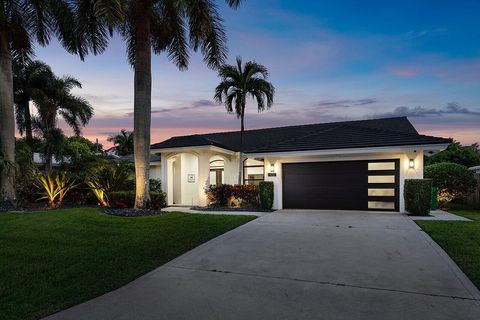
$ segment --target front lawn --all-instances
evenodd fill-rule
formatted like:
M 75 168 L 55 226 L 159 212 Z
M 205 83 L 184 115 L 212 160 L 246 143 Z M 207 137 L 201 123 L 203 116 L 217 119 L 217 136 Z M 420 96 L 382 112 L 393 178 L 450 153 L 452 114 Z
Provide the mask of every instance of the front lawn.
M 466 274 L 479 289 L 480 287 L 480 210 L 465 210 L 452 212 L 476 221 L 471 222 L 455 221 L 415 221 L 423 230 L 429 234 L 432 239 L 440 245 Z
M 149 216 L 132 218 L 108 216 L 95 209 L 70 209 L 57 211 L 28 213 L 4 213 L 0 215 L 0 319 L 37 319 L 115 289 L 125 284 L 204 242 L 255 218 L 249 216 L 198 215 L 175 212 L 160 216 Z

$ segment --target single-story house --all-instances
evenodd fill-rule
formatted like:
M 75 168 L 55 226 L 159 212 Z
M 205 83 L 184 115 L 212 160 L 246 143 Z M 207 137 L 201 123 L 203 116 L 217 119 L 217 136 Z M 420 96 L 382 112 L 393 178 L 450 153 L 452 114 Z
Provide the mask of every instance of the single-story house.
M 362 210 L 379 210 L 404 211 L 403 189 L 405 179 L 423 178 L 423 153 L 441 151 L 451 143 L 450 139 L 420 135 L 406 117 L 390 118 L 280 127 L 245 131 L 242 182 L 246 184 L 257 184 L 261 181 L 272 181 L 274 185 L 274 208 Z M 236 131 L 173 137 L 151 146 L 151 153 L 161 156 L 161 174 L 162 186 L 167 195 L 169 205 L 207 205 L 205 187 L 211 184 L 236 184 L 238 180 L 240 132 Z

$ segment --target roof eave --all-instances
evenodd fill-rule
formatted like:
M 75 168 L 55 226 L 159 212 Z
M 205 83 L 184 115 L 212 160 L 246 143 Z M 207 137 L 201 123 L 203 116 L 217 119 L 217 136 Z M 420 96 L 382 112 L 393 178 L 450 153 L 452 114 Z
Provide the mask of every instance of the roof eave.
M 297 156 L 331 155 L 356 154 L 374 153 L 391 152 L 403 152 L 416 149 L 420 149 L 424 151 L 440 151 L 446 149 L 450 143 L 439 143 L 437 144 L 421 144 L 411 145 L 389 146 L 371 147 L 349 148 L 326 149 L 320 150 L 293 151 L 265 152 L 245 152 L 245 156 L 258 157 L 268 157 Z

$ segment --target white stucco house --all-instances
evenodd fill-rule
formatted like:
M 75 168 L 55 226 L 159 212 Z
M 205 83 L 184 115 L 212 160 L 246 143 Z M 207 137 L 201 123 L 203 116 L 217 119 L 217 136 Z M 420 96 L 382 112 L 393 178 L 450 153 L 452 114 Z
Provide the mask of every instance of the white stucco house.
M 423 178 L 423 153 L 441 151 L 447 147 L 452 140 L 419 134 L 406 117 L 328 123 L 281 127 L 245 131 L 244 139 L 243 184 L 257 184 L 261 181 L 272 181 L 274 185 L 274 208 L 366 210 L 379 210 L 404 211 L 403 189 L 405 178 Z M 239 168 L 239 131 L 173 137 L 151 146 L 151 154 L 161 156 L 161 161 L 152 165 L 152 172 L 162 180 L 162 186 L 167 195 L 169 205 L 208 205 L 204 188 L 211 184 L 237 184 Z

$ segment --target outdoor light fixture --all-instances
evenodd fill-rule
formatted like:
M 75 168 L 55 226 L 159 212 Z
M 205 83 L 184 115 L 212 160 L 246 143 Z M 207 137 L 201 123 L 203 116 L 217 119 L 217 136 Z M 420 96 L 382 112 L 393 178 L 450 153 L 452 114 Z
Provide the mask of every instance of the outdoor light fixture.
M 275 166 L 272 162 L 270 165 L 270 173 L 274 173 L 275 171 Z
M 409 162 L 409 167 L 410 169 L 414 169 L 415 165 L 414 159 L 410 159 Z

